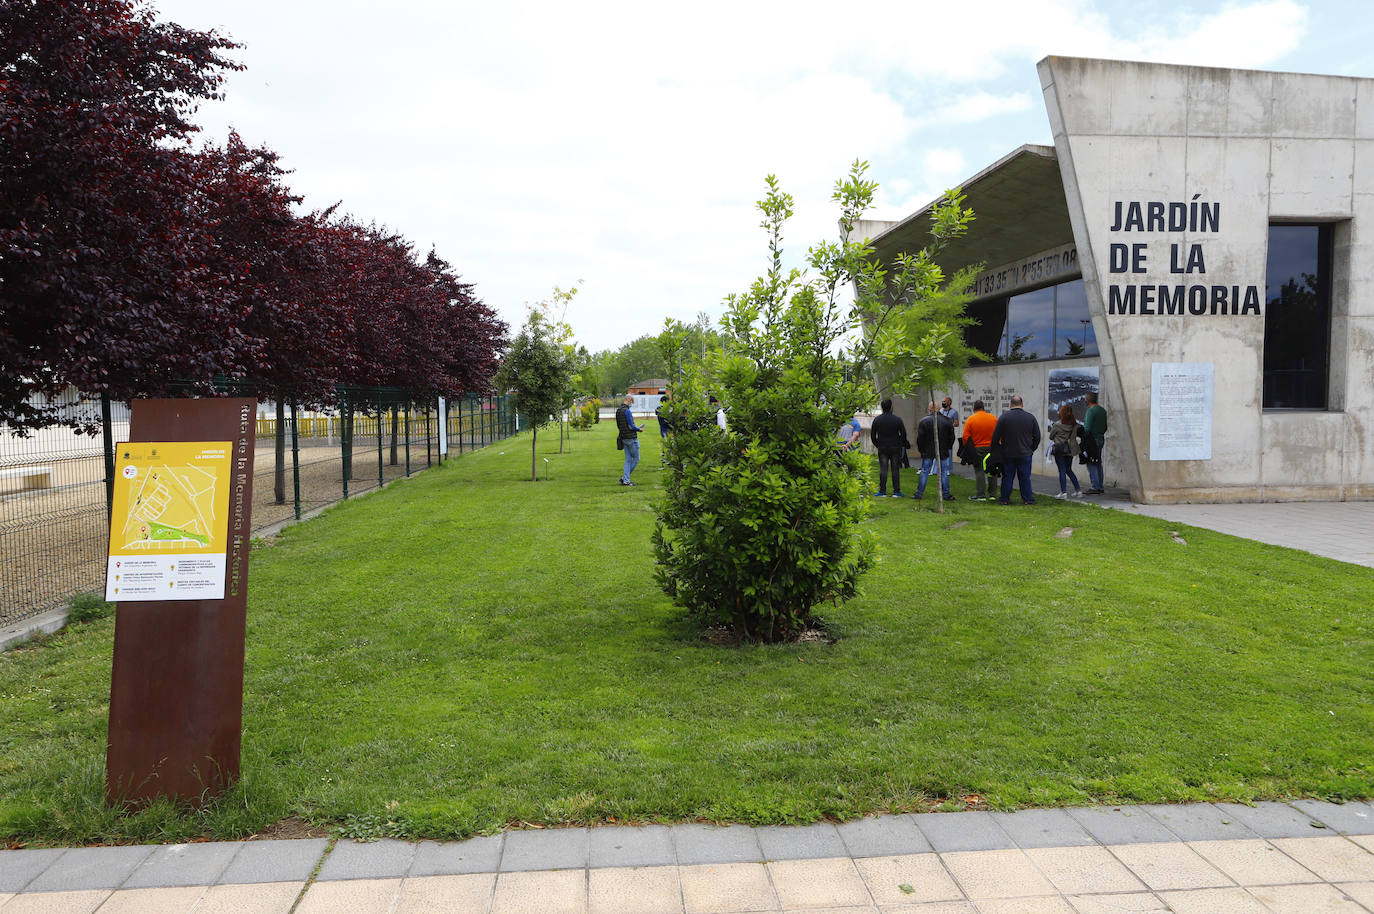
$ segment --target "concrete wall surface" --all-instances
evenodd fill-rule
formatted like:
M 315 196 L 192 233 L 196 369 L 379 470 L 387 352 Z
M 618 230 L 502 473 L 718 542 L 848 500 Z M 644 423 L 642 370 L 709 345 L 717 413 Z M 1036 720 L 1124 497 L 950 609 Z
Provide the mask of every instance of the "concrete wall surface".
M 1374 80 L 1052 57 L 1040 62 L 1040 73 L 1099 348 L 1104 402 L 1111 412 L 1114 437 L 1106 466 L 1139 502 L 1374 498 L 1374 162 Z M 1332 222 L 1335 227 L 1329 409 L 1323 412 L 1262 409 L 1266 263 L 1269 226 L 1274 222 Z M 1155 363 L 1211 363 L 1214 372 L 1211 459 L 1151 460 L 1151 367 Z M 1157 298 L 1204 295 L 1203 314 L 1184 307 L 1168 314 Z M 995 384 L 1006 387 L 1009 368 L 1000 366 Z M 1131 224 L 1132 206 L 1144 220 Z
M 1032 463 L 1032 473 L 1057 480 L 1057 468 L 1054 462 L 1043 460 L 1043 453 L 1048 446 L 1047 433 L 1052 422 L 1048 412 L 1048 373 L 1057 368 L 1100 368 L 1100 360 L 1095 358 L 1075 358 L 1062 360 L 996 364 L 971 368 L 965 372 L 965 383 L 940 394 L 951 396 L 963 419 L 972 414 L 974 400 L 983 400 L 986 410 L 995 416 L 999 416 L 1008 409 L 1010 397 L 1014 394 L 1022 397 L 1026 409 L 1041 419 L 1042 433 L 1046 435 L 1041 447 L 1042 454 Z M 1108 411 L 1109 426 L 1103 456 L 1104 481 L 1108 486 L 1128 485 L 1121 455 L 1121 438 L 1115 426 L 1117 420 L 1112 403 L 1104 394 L 1100 394 L 1101 405 Z M 1086 467 L 1076 462 L 1074 470 L 1083 489 L 1089 485 Z

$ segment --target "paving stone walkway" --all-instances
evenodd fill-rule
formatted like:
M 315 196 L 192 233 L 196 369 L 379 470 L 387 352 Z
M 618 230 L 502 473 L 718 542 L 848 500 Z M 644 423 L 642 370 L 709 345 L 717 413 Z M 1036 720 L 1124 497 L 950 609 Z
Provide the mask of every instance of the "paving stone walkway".
M 541 914 L 729 914 L 758 911 L 821 914 L 1141 914 L 1371 914 L 1374 910 L 1374 803 L 1287 803 L 1138 806 L 883 816 L 841 824 L 760 828 L 693 825 L 528 830 L 452 843 L 308 840 L 0 851 L 0 914 Z
M 1267 502 L 1263 503 L 1147 505 L 1132 503 L 1128 489 L 1111 487 L 1101 496 L 1084 496 L 1081 503 L 1159 518 L 1270 544 L 1296 549 L 1353 564 L 1374 567 L 1374 501 Z M 1037 476 L 1034 481 L 1037 498 L 1053 498 L 1055 482 Z M 972 479 L 971 468 L 956 467 L 956 474 Z
M 1284 503 L 1148 505 L 1128 504 L 1108 504 L 1130 512 L 1152 516 L 1262 542 L 1306 551 L 1353 564 L 1374 567 L 1374 502 L 1306 502 Z

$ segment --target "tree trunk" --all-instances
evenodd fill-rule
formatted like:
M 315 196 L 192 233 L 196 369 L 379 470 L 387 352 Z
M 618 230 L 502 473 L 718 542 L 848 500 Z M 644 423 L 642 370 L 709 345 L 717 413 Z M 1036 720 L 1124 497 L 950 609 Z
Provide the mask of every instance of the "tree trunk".
M 537 425 L 532 428 L 533 433 L 532 437 L 531 456 L 532 481 L 537 481 L 536 460 L 537 434 Z
M 942 460 L 940 453 L 941 449 L 939 419 L 938 409 L 932 416 L 934 439 L 935 461 L 935 472 L 937 484 L 936 497 L 936 514 L 943 514 L 943 489 L 944 483 L 941 472 Z M 929 403 L 935 403 L 933 387 L 929 389 Z
M 274 504 L 281 505 L 285 503 L 285 430 L 285 408 L 279 394 L 276 403 L 275 459 L 274 472 Z

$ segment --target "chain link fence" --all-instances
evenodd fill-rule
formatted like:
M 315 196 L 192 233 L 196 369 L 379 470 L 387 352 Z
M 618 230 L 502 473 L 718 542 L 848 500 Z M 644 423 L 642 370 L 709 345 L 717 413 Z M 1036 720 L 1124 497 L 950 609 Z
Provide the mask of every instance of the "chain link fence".
M 520 423 L 507 398 L 470 396 L 443 402 L 423 400 L 397 388 L 347 387 L 339 389 L 339 406 L 329 410 L 304 410 L 288 400 L 262 402 L 258 411 L 254 463 L 253 532 L 266 535 L 342 500 L 372 490 L 440 463 L 444 444 L 449 458 L 512 436 Z M 61 606 L 77 593 L 103 591 L 109 531 L 109 500 L 115 443 L 129 439 L 129 406 L 73 393 L 54 403 L 63 417 L 76 420 L 82 429 L 49 427 L 22 437 L 0 425 L 0 629 Z M 254 396 L 245 385 L 220 385 L 232 396 Z

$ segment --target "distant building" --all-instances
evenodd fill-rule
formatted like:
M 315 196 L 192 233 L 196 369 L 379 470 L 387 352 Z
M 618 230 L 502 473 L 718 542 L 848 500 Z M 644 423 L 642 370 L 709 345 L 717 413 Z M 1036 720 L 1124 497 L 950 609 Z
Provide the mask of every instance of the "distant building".
M 1023 146 L 962 184 L 977 217 L 967 236 L 946 248 L 939 261 L 946 272 L 981 262 L 968 340 L 992 359 L 967 371 L 966 388 L 948 391 L 966 418 L 976 398 L 998 414 L 1014 392 L 1048 424 L 1050 408 L 1067 401 L 1082 414 L 1082 396 L 1097 389 L 1110 416 L 1105 462 L 1107 484 L 1125 485 L 1140 502 L 1374 499 L 1374 243 L 1374 140 L 1374 80 L 1367 79 L 1051 57 L 1038 64 L 1055 147 Z M 882 261 L 926 245 L 930 206 L 896 223 L 861 223 Z M 902 404 L 909 428 L 922 409 Z M 1054 474 L 1053 465 L 1037 459 L 1036 472 Z
M 628 389 L 627 393 L 631 395 L 656 395 L 668 388 L 669 384 L 668 379 L 653 379 L 651 378 L 632 384 Z

